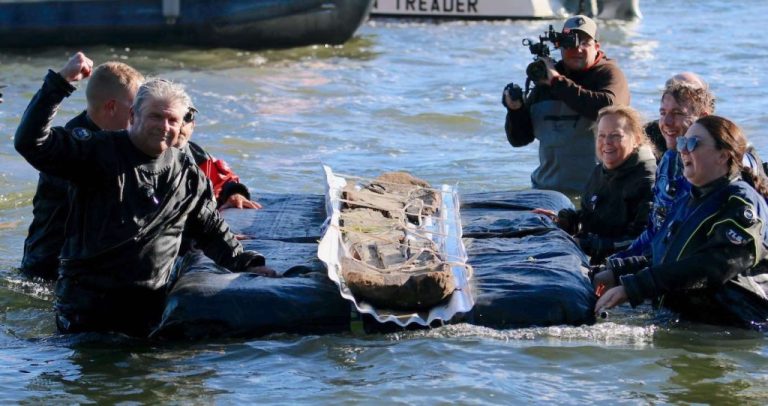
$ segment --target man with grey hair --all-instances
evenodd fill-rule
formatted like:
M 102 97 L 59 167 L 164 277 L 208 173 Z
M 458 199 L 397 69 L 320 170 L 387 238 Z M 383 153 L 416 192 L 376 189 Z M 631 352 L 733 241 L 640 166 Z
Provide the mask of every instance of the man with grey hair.
M 180 86 L 164 80 L 151 80 L 140 87 L 130 113 L 130 129 L 118 132 L 102 131 L 95 132 L 82 128 L 71 130 L 50 125 L 59 104 L 75 90 L 71 83 L 90 76 L 93 62 L 79 52 L 57 73 L 49 70 L 42 87 L 33 98 L 24 114 L 15 136 L 15 147 L 33 166 L 42 172 L 67 179 L 72 184 L 73 194 L 56 286 L 56 319 L 59 330 L 66 333 L 90 331 L 120 332 L 135 336 L 146 336 L 160 319 L 173 263 L 179 248 L 183 230 L 196 240 L 198 247 L 218 264 L 236 272 L 244 270 L 274 277 L 274 271 L 266 267 L 264 257 L 258 253 L 244 250 L 218 212 L 210 184 L 188 156 L 172 146 L 179 136 L 179 130 L 190 104 L 188 96 Z
M 64 179 L 41 172 L 33 202 L 33 216 L 24 245 L 24 252 L 20 268 L 22 273 L 28 277 L 51 281 L 55 281 L 58 275 L 59 255 L 64 243 L 65 225 L 69 209 L 69 182 Z M 87 108 L 64 126 L 68 129 L 82 128 L 92 131 L 108 130 L 115 131 L 126 129 L 129 123 L 130 109 L 138 89 L 144 79 L 143 75 L 129 65 L 121 62 L 112 61 L 101 64 L 94 69 L 86 87 L 86 96 Z

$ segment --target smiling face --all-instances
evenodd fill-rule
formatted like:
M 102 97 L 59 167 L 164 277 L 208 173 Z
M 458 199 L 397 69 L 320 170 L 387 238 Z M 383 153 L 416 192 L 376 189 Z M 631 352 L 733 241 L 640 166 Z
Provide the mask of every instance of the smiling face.
M 148 99 L 138 112 L 132 110 L 131 125 L 129 133 L 131 140 L 138 149 L 150 156 L 158 156 L 177 142 L 184 115 L 188 109 L 182 102 L 170 102 L 164 99 Z
M 586 34 L 578 31 L 574 31 L 578 33 L 579 41 L 579 45 L 574 48 L 561 48 L 561 55 L 565 65 L 569 69 L 573 71 L 581 71 L 593 65 L 597 57 L 600 46 L 595 40 Z
M 684 135 L 693 122 L 698 118 L 692 114 L 692 109 L 690 104 L 682 103 L 678 103 L 671 94 L 664 94 L 659 110 L 659 127 L 665 140 L 668 149 L 674 149 L 676 144 L 677 137 Z
M 686 133 L 685 138 L 696 138 L 697 142 L 695 148 L 691 151 L 681 145 L 682 150 L 680 153 L 684 169 L 683 173 L 686 179 L 693 185 L 698 187 L 703 186 L 729 173 L 729 159 L 726 151 L 717 149 L 715 140 L 705 127 L 699 124 L 693 124 Z
M 596 153 L 598 158 L 606 169 L 614 169 L 624 163 L 635 150 L 637 146 L 634 135 L 629 132 L 626 118 L 617 114 L 609 114 L 600 118 L 597 128 L 596 143 Z

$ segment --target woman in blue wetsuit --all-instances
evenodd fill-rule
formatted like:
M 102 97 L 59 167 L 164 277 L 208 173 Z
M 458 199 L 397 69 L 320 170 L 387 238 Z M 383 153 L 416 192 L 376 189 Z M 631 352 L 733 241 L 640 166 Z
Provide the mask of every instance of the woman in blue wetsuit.
M 659 299 L 660 304 L 677 312 L 685 319 L 711 323 L 735 325 L 763 330 L 768 327 L 768 266 L 767 226 L 768 210 L 764 197 L 768 195 L 765 186 L 747 169 L 743 169 L 742 160 L 748 144 L 740 129 L 733 122 L 718 116 L 705 116 L 697 120 L 677 142 L 683 167 L 683 174 L 693 188 L 675 201 L 664 223 L 654 236 L 651 243 L 651 260 L 642 257 L 613 269 L 618 285 L 611 288 L 600 297 L 595 308 L 597 312 L 629 301 L 633 307 L 648 299 Z

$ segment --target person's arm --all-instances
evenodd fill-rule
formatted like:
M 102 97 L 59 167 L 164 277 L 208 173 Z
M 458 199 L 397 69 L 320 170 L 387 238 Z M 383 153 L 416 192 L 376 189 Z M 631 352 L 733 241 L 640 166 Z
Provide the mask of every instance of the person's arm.
M 42 160 L 37 158 L 44 153 L 46 144 L 50 143 L 52 132 L 51 123 L 61 102 L 73 93 L 75 89 L 69 82 L 56 72 L 49 70 L 40 89 L 33 97 L 23 115 L 14 138 L 14 148 L 34 166 L 36 162 Z
M 217 202 L 219 209 L 233 208 L 248 209 L 258 209 L 262 208 L 261 204 L 252 200 L 248 187 L 239 182 L 239 177 L 230 171 L 230 172 L 237 180 L 232 179 L 224 182 L 217 197 Z M 217 159 L 217 162 L 221 162 L 226 169 L 229 170 L 229 166 L 223 161 Z
M 625 275 L 620 278 L 622 284 L 625 288 L 630 303 L 635 306 L 647 298 L 652 298 L 668 292 L 692 288 L 701 288 L 709 286 L 721 286 L 739 273 L 751 269 L 763 255 L 761 230 L 764 225 L 760 219 L 749 220 L 741 217 L 746 210 L 755 210 L 733 195 L 726 204 L 726 215 L 714 224 L 707 234 L 707 241 L 699 247 L 690 255 L 677 261 L 651 266 L 633 275 Z
M 189 150 L 196 162 L 207 178 L 211 181 L 214 193 L 219 209 L 232 207 L 237 208 L 252 208 L 257 209 L 262 208 L 260 204 L 251 200 L 251 196 L 247 186 L 241 183 L 238 175 L 234 173 L 228 164 L 224 161 L 217 159 L 211 155 L 200 146 L 192 141 L 188 143 Z
M 639 236 L 632 241 L 629 247 L 612 255 L 609 259 L 612 258 L 622 259 L 637 256 L 642 256 L 649 252 L 651 242 L 655 234 L 655 230 L 652 226 L 648 225 Z
M 530 144 L 534 139 L 533 126 L 529 111 L 529 107 L 523 99 L 522 89 L 518 86 L 511 83 L 504 88 L 502 96 L 502 105 L 506 108 L 507 114 L 506 113 L 505 130 L 508 141 L 513 147 L 520 147 Z M 531 92 L 531 96 L 535 96 L 536 88 Z
M 234 272 L 254 272 L 269 276 L 275 276 L 274 271 L 266 267 L 266 261 L 263 255 L 255 251 L 244 251 L 242 246 L 230 229 L 228 224 L 224 221 L 213 199 L 213 192 L 210 182 L 200 179 L 207 185 L 198 205 L 190 216 L 186 229 L 190 237 L 194 239 L 203 252 L 216 263 Z M 197 174 L 202 177 L 202 173 Z
M 564 102 L 572 109 L 581 115 L 592 120 L 596 120 L 598 111 L 604 107 L 616 104 L 629 104 L 629 88 L 623 72 L 613 63 L 603 63 L 593 68 L 591 83 L 589 88 L 579 85 L 565 75 L 556 76 L 551 82 L 551 88 L 553 97 Z
M 35 94 L 22 117 L 14 139 L 14 146 L 19 153 L 38 170 L 71 180 L 82 176 L 98 176 L 100 171 L 97 167 L 101 137 L 94 137 L 90 131 L 81 128 L 72 133 L 60 127 L 51 127 L 51 123 L 62 100 L 72 94 L 75 89 L 70 82 L 75 82 L 89 75 L 93 63 L 80 52 L 71 58 L 59 73 L 49 71 L 40 90 Z

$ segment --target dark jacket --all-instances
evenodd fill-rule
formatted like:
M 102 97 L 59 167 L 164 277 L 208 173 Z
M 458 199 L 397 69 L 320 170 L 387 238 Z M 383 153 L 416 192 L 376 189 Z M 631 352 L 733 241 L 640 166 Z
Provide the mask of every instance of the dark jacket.
M 594 137 L 591 128 L 601 108 L 615 104 L 630 105 L 630 92 L 624 75 L 617 65 L 600 52 L 596 63 L 588 70 L 576 72 L 567 71 L 562 60 L 556 64 L 556 70 L 562 75 L 550 85 L 537 85 L 530 93 L 523 108 L 507 111 L 505 129 L 509 143 L 514 147 L 526 146 L 535 139 L 539 140 L 539 156 L 540 164 L 531 177 L 534 188 L 559 190 L 569 192 L 582 191 L 596 161 L 594 149 Z
M 654 148 L 654 154 L 658 162 L 660 161 L 663 155 L 667 150 L 666 141 L 661 131 L 658 119 L 650 122 L 645 125 L 644 129 L 646 136 L 651 143 Z
M 69 212 L 69 182 L 62 178 L 41 172 L 39 178 L 33 202 L 33 216 L 24 245 L 24 251 L 21 266 L 22 273 L 31 278 L 39 278 L 50 281 L 55 280 L 58 276 L 59 257 L 64 241 L 66 219 Z M 68 122 L 64 127 L 70 130 L 79 127 L 98 132 L 100 128 L 83 112 Z
M 49 281 L 55 281 L 58 276 L 59 257 L 65 239 L 65 225 L 69 210 L 69 182 L 64 179 L 41 172 L 33 202 L 33 219 L 26 238 L 21 266 L 22 273 L 31 278 L 38 278 Z M 232 194 L 241 194 L 250 200 L 250 194 L 247 187 L 239 182 L 239 178 L 224 161 L 216 159 L 195 143 L 189 142 L 184 151 L 190 154 L 212 184 L 218 206 L 222 205 Z M 83 128 L 94 132 L 102 130 L 87 115 L 86 110 L 65 124 L 65 129 Z
M 59 127 L 50 128 L 50 123 L 60 102 L 75 89 L 55 72 L 49 71 L 42 88 L 36 94 L 25 112 L 15 136 L 15 147 L 33 166 L 42 172 L 67 179 L 71 185 L 73 193 L 56 289 L 56 307 L 60 329 L 66 332 L 94 330 L 111 330 L 144 335 L 160 317 L 165 290 L 185 227 L 206 255 L 219 264 L 233 271 L 241 271 L 250 266 L 264 265 L 265 259 L 256 252 L 244 251 L 217 210 L 210 184 L 187 154 L 172 147 L 156 158 L 145 155 L 133 145 L 127 132 L 92 132 L 83 128 L 69 130 Z
M 564 222 L 566 227 L 571 224 L 570 232 L 574 233 L 585 253 L 591 256 L 591 263 L 601 263 L 606 256 L 625 248 L 642 232 L 646 224 L 653 199 L 652 189 L 654 182 L 656 166 L 655 159 L 650 148 L 644 145 L 635 152 L 620 166 L 611 170 L 606 169 L 600 164 L 595 166 L 586 188 L 582 196 L 581 209 L 576 213 L 575 218 Z M 568 212 L 559 214 L 561 218 L 568 219 Z
M 652 246 L 652 262 L 636 265 L 631 269 L 613 270 L 625 288 L 631 304 L 635 306 L 649 298 L 661 298 L 661 304 L 681 314 L 684 318 L 696 321 L 731 324 L 763 330 L 768 326 L 768 245 L 768 207 L 763 197 L 744 181 L 722 178 L 705 187 L 693 189 L 684 197 L 676 201 L 672 211 L 663 226 L 654 238 Z

